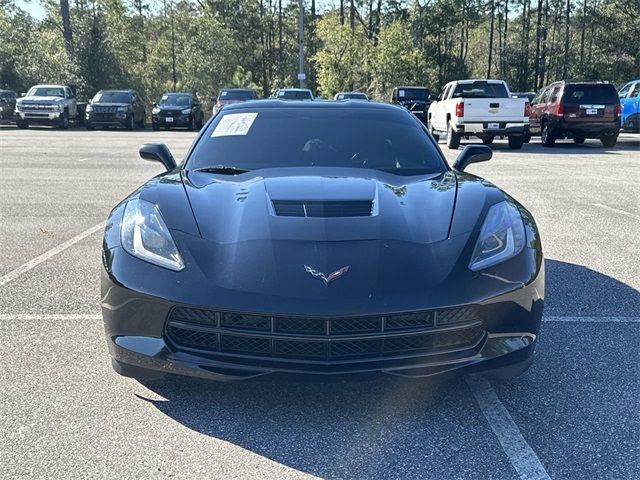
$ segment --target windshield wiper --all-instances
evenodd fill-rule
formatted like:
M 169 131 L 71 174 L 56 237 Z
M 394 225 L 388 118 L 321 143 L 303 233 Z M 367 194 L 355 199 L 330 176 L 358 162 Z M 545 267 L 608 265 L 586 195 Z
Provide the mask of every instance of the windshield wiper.
M 226 175 L 237 175 L 251 171 L 247 169 L 243 169 L 231 166 L 218 165 L 214 167 L 207 167 L 196 169 L 194 170 L 198 172 Z

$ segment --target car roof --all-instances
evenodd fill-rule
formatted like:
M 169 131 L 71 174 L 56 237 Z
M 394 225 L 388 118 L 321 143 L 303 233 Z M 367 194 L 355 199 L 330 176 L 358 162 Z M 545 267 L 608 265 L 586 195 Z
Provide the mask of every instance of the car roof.
M 374 109 L 382 111 L 391 111 L 395 112 L 400 111 L 406 112 L 407 110 L 396 105 L 374 102 L 364 102 L 356 100 L 332 101 L 328 100 L 324 101 L 311 102 L 302 100 L 263 99 L 265 100 L 255 100 L 229 105 L 224 108 L 224 112 L 228 112 L 234 110 L 261 109 L 286 109 L 297 108 L 320 109 L 341 109 L 345 110 L 352 109 Z
M 59 84 L 38 84 L 31 87 L 32 88 L 62 88 L 67 86 L 60 84 Z
M 220 91 L 251 91 L 255 92 L 255 90 L 251 88 L 239 87 L 230 87 L 228 88 L 224 87 L 226 88 L 221 88 Z
M 294 91 L 305 92 L 309 92 L 312 90 L 305 88 L 281 88 L 277 91 Z
M 0 93 L 16 93 L 16 92 L 12 90 L 8 90 L 0 89 Z
M 100 90 L 99 93 L 101 92 L 102 93 L 108 92 L 113 93 L 120 93 L 124 92 L 129 93 L 133 93 L 133 90 L 131 89 L 103 89 L 105 90 Z
M 420 86 L 397 86 L 399 87 L 395 87 L 395 89 L 422 89 L 429 90 L 429 88 L 428 87 Z
M 190 92 L 165 92 L 161 95 L 194 95 Z

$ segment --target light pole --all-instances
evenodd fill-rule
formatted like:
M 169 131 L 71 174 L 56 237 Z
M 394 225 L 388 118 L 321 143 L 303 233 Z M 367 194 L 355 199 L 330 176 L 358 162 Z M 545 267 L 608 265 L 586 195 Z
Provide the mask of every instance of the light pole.
M 304 71 L 304 40 L 303 31 L 304 11 L 303 0 L 298 0 L 299 7 L 298 30 L 299 56 L 299 68 L 298 77 L 300 88 L 304 88 L 305 84 L 306 77 Z

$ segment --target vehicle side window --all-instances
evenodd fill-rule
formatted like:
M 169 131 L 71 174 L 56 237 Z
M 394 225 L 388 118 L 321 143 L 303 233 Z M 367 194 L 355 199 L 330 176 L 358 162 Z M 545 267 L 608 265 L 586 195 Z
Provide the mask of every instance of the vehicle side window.
M 551 90 L 552 89 L 546 88 L 542 93 L 540 97 L 540 103 L 544 104 L 548 103 Z
M 441 94 L 441 100 L 443 100 L 447 99 L 448 94 L 451 88 L 451 84 L 449 84 L 445 86 Z
M 624 99 L 628 97 L 627 96 L 633 84 L 631 82 L 623 87 L 622 88 L 618 93 L 618 95 L 620 99 Z
M 629 95 L 629 98 L 636 98 L 640 97 L 640 82 L 639 82 L 635 84 Z
M 69 99 L 73 98 L 72 97 L 71 90 L 67 87 L 65 87 L 65 97 Z
M 542 89 L 535 95 L 531 102 L 531 105 L 535 105 L 540 103 L 541 101 L 542 96 L 545 90 L 543 89 Z
M 559 86 L 555 86 L 550 93 L 549 100 L 550 103 L 555 103 L 558 101 L 559 95 L 558 95 L 561 89 L 561 87 Z

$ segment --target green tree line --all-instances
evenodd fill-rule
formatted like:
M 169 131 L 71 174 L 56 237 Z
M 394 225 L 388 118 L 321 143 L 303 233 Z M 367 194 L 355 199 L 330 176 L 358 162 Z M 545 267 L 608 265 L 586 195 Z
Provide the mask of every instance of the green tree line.
M 435 90 L 453 79 L 480 77 L 501 78 L 507 81 L 513 91 L 531 91 L 557 79 L 604 79 L 619 85 L 640 75 L 640 0 L 348 0 L 316 2 L 304 1 L 304 37 L 307 86 L 326 98 L 341 90 L 362 90 L 377 99 L 388 100 L 392 87 L 403 84 L 423 85 Z M 0 0 L 0 86 L 22 92 L 35 83 L 60 82 L 77 85 L 80 96 L 88 98 L 101 88 L 136 88 L 150 103 L 167 90 L 195 91 L 205 101 L 223 86 L 250 86 L 266 97 L 280 87 L 297 86 L 298 52 L 298 0 L 41 0 L 45 14 L 40 20 L 32 17 L 12 0 Z

